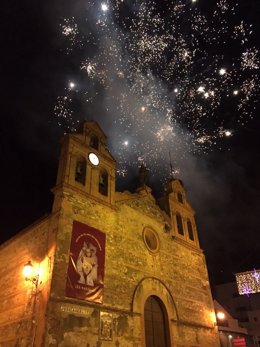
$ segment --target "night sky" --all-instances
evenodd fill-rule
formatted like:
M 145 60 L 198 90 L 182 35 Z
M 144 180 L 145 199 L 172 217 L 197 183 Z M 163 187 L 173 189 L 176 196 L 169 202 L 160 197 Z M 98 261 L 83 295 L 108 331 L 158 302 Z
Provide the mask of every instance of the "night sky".
M 98 121 L 108 136 L 108 147 L 118 160 L 120 168 L 127 169 L 127 177 L 118 176 L 118 190 L 128 189 L 128 185 L 134 187 L 140 162 L 136 159 L 150 150 L 149 143 L 153 141 L 150 135 L 144 136 L 145 143 L 139 142 L 142 135 L 139 131 L 141 117 L 137 118 L 129 111 L 126 122 L 118 125 L 117 120 L 120 110 L 111 107 L 115 100 L 113 94 L 118 87 L 114 80 L 110 89 L 103 88 L 102 83 L 97 84 L 81 76 L 79 65 L 87 51 L 88 57 L 93 57 L 98 49 L 92 43 L 83 49 L 67 54 L 65 49 L 66 43 L 61 33 L 61 25 L 65 19 L 80 13 L 80 26 L 85 27 L 83 17 L 97 15 L 92 21 L 88 20 L 84 34 L 86 39 L 89 30 L 96 35 L 100 34 L 93 26 L 98 19 L 97 9 L 101 2 L 96 1 L 95 6 L 90 9 L 81 1 L 47 1 L 38 2 L 25 0 L 5 2 L 2 12 L 4 16 L 2 23 L 2 47 L 1 120 L 0 136 L 2 193 L 1 198 L 1 243 L 51 210 L 53 196 L 50 190 L 55 185 L 61 137 L 71 124 L 71 130 L 77 122 L 87 118 Z M 169 150 L 173 164 L 181 167 L 180 173 L 175 176 L 183 180 L 190 201 L 197 214 L 197 223 L 201 245 L 206 255 L 211 280 L 213 284 L 234 280 L 234 273 L 260 267 L 259 251 L 260 209 L 259 151 L 260 145 L 260 134 L 259 105 L 251 101 L 252 118 L 233 127 L 233 120 L 240 113 L 231 108 L 233 101 L 227 98 L 221 104 L 212 119 L 212 112 L 203 122 L 216 145 L 209 144 L 200 151 L 188 150 L 186 145 L 179 141 L 175 150 L 171 148 L 171 143 L 166 140 L 160 141 L 162 154 L 145 161 L 150 171 L 149 185 L 154 189 L 155 195 L 161 195 L 157 185 L 163 186 L 160 175 L 165 175 L 165 167 L 169 168 Z M 253 48 L 259 47 L 260 24 L 260 4 L 258 0 L 242 1 L 236 2 L 241 6 L 236 16 L 244 17 L 246 23 L 252 23 L 254 31 L 251 38 Z M 68 94 L 74 98 L 73 105 L 75 111 L 69 122 L 61 122 L 54 111 L 58 96 Z M 181 138 L 189 131 L 194 127 L 195 122 L 186 120 L 191 111 L 182 99 L 174 111 L 180 114 L 176 120 L 179 125 L 177 137 Z M 235 129 L 232 137 L 216 139 L 216 131 L 210 128 L 219 128 L 224 123 L 230 129 Z M 120 16 L 115 20 L 122 29 L 122 18 L 127 18 L 131 2 L 125 1 L 125 7 L 118 12 Z M 224 52 L 228 60 L 238 50 L 231 39 L 227 43 L 230 48 Z M 91 104 L 86 105 L 82 101 L 82 96 L 86 90 L 84 84 L 88 84 L 88 91 L 93 99 Z M 197 0 L 198 5 L 208 14 L 211 10 L 211 1 Z M 163 67 L 154 67 L 153 62 L 148 71 L 159 80 L 158 75 L 163 74 Z M 160 115 L 155 114 L 155 106 L 151 105 L 151 109 L 153 126 L 161 125 Z M 78 90 L 72 91 L 67 89 L 72 80 L 81 85 Z M 167 79 L 167 97 L 173 93 L 168 91 L 174 88 L 173 80 Z M 161 15 L 166 17 L 167 5 L 161 5 Z M 125 152 L 121 141 L 129 141 L 130 145 Z M 128 102 L 129 110 L 136 102 L 136 98 Z M 181 87 L 182 76 L 180 73 L 178 82 Z M 196 129 L 197 138 L 203 134 Z M 128 129 L 131 122 L 131 131 L 125 131 L 124 127 Z M 254 98 L 259 98 L 259 88 Z M 123 30 L 129 30 L 129 22 Z M 255 68 L 255 74 L 259 74 L 259 70 Z M 177 156 L 183 158 L 178 163 Z M 169 51 L 165 58 L 170 59 Z M 187 105 L 192 104 L 188 98 Z M 178 104 L 177 96 L 174 103 Z M 199 68 L 194 69 L 197 74 Z M 215 85 L 216 90 L 220 87 Z

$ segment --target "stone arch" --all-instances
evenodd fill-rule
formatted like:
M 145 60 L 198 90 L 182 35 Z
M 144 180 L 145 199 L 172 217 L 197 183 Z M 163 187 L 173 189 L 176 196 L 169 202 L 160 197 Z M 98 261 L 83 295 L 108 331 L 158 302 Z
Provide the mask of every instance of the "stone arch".
M 170 292 L 163 282 L 158 279 L 153 277 L 144 278 L 144 279 L 140 281 L 136 288 L 133 296 L 132 305 L 132 309 L 133 313 L 135 313 L 143 315 L 144 309 L 144 304 L 148 298 L 148 297 L 153 295 L 158 297 L 162 301 L 164 305 L 167 310 L 168 317 L 170 321 L 178 321 L 178 314 L 176 305 Z

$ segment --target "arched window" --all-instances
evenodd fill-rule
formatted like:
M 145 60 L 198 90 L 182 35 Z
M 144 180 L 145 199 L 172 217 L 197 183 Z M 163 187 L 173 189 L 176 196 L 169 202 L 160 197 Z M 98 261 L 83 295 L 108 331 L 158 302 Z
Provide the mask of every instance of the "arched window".
M 187 221 L 187 226 L 189 238 L 190 240 L 194 241 L 194 236 L 192 224 L 190 220 Z
M 184 232 L 182 218 L 181 216 L 178 212 L 176 215 L 177 228 L 178 232 L 180 235 L 184 235 Z
M 150 296 L 147 300 L 145 304 L 144 312 L 145 332 L 145 343 L 146 347 L 169 347 L 170 345 L 169 331 L 168 318 L 166 310 L 162 302 L 158 297 L 154 296 Z
M 183 205 L 183 196 L 181 192 L 178 192 L 177 195 L 178 202 L 182 203 Z
M 99 144 L 99 140 L 97 136 L 96 135 L 92 135 L 90 139 L 90 146 L 95 149 L 98 150 Z
M 108 174 L 106 170 L 101 170 L 99 176 L 99 192 L 103 195 L 107 196 L 108 194 Z
M 85 185 L 86 175 L 86 160 L 83 158 L 78 158 L 76 162 L 75 171 L 75 180 L 83 185 Z

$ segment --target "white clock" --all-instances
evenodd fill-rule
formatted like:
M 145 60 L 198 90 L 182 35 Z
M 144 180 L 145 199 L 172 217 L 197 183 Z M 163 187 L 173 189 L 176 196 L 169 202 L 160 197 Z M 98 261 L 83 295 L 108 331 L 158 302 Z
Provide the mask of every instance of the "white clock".
M 89 161 L 90 161 L 92 165 L 96 166 L 99 165 L 99 159 L 97 155 L 94 153 L 92 152 L 88 154 Z

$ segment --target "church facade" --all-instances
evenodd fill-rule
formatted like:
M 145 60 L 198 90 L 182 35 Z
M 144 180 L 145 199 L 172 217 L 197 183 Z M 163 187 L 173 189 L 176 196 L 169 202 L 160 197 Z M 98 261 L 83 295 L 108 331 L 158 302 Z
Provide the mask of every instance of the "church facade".
M 157 203 L 145 181 L 145 170 L 141 170 L 140 186 L 135 193 L 115 191 L 116 162 L 106 147 L 106 136 L 96 122 L 86 121 L 79 132 L 67 135 L 63 139 L 56 186 L 53 190 L 54 196 L 53 210 L 50 215 L 36 222 L 0 247 L 0 347 L 15 346 L 110 347 L 219 347 L 219 340 L 204 254 L 200 248 L 193 211 L 186 199 L 185 190 L 180 180 L 172 179 L 166 184 L 164 196 Z

